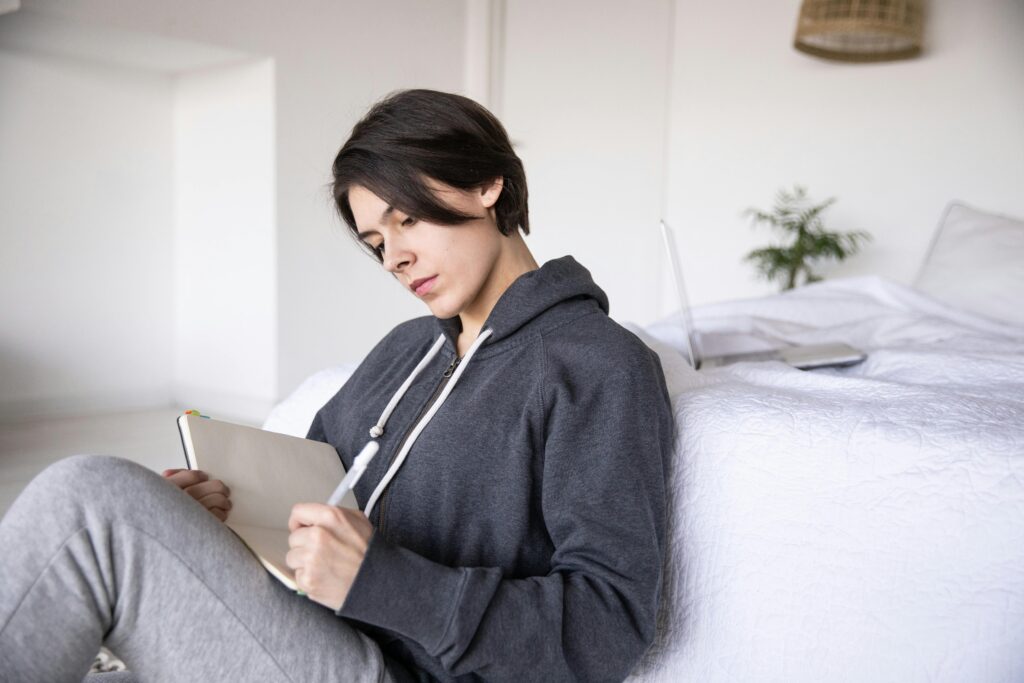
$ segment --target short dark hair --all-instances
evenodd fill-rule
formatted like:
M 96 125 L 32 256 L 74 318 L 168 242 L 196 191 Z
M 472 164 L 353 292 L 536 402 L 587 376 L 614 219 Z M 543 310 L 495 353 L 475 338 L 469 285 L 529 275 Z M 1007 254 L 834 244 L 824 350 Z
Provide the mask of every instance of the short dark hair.
M 334 160 L 332 192 L 336 208 L 354 236 L 358 231 L 348 198 L 349 189 L 354 185 L 362 186 L 405 214 L 440 224 L 457 225 L 479 217 L 455 211 L 439 201 L 425 181 L 430 178 L 463 190 L 478 189 L 498 177 L 503 178 L 503 186 L 495 206 L 497 227 L 503 235 L 511 235 L 518 228 L 529 235 L 528 194 L 524 167 L 500 121 L 482 105 L 465 96 L 426 89 L 407 89 L 392 92 L 376 103 L 356 125 Z M 371 251 L 379 261 L 381 256 Z

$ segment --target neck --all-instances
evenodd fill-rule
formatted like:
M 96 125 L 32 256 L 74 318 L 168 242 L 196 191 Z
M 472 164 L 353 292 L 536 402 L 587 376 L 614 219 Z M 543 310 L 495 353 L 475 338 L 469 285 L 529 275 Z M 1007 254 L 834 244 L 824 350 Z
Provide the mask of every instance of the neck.
M 498 300 L 508 287 L 521 275 L 540 268 L 518 230 L 512 235 L 502 240 L 502 251 L 480 295 L 472 305 L 460 313 L 463 336 L 471 340 L 475 339 L 481 331 L 484 323 Z

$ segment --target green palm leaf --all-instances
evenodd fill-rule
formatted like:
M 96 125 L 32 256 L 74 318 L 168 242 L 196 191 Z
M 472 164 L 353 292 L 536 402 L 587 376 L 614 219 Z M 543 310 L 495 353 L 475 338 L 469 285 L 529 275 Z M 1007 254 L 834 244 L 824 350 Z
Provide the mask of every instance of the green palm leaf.
M 753 226 L 764 222 L 780 232 L 789 244 L 756 249 L 745 255 L 744 260 L 752 263 L 760 276 L 770 281 L 779 280 L 783 290 L 795 287 L 802 272 L 805 284 L 823 279 L 810 269 L 814 263 L 829 259 L 841 261 L 858 252 L 862 243 L 871 240 L 871 235 L 863 230 L 844 233 L 826 231 L 821 214 L 837 200 L 830 198 L 818 204 L 811 203 L 808 199 L 806 188 L 795 184 L 792 193 L 784 188 L 776 192 L 776 204 L 770 212 L 748 207 L 742 215 L 749 217 Z

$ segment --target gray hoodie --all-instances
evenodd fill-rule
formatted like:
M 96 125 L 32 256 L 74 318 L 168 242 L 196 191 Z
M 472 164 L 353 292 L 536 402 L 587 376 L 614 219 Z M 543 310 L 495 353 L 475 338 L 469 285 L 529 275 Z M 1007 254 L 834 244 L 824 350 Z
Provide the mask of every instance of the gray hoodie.
M 666 487 L 675 426 L 659 358 L 640 339 L 608 317 L 608 298 L 578 261 L 565 255 L 517 278 L 497 301 L 474 347 L 459 359 L 455 348 L 461 320 L 423 316 L 398 325 L 376 345 L 337 394 L 316 414 L 307 437 L 335 445 L 345 467 L 374 434 L 381 447 L 354 491 L 376 529 L 348 597 L 338 612 L 378 641 L 396 678 L 419 680 L 623 680 L 654 638 L 666 525 Z

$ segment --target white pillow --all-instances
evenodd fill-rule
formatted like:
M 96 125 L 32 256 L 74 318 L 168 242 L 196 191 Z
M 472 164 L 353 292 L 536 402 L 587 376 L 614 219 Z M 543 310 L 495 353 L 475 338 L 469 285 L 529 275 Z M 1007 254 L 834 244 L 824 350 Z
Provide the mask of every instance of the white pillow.
M 946 208 L 927 256 L 915 283 L 915 288 L 939 300 L 966 310 L 1024 326 L 1024 221 L 981 211 L 959 202 L 951 202 Z
M 358 362 L 350 362 L 345 364 L 325 369 L 310 376 L 285 399 L 274 407 L 262 425 L 263 429 L 305 438 L 313 419 L 321 407 L 336 394 L 358 366 Z

